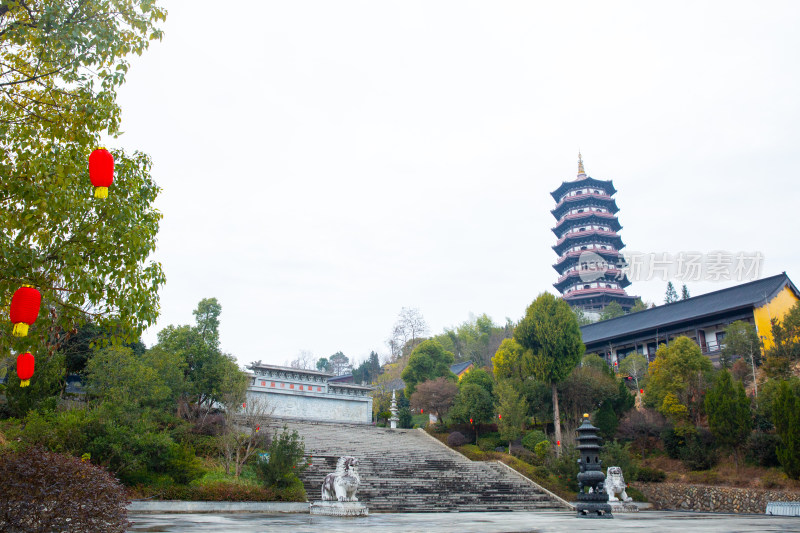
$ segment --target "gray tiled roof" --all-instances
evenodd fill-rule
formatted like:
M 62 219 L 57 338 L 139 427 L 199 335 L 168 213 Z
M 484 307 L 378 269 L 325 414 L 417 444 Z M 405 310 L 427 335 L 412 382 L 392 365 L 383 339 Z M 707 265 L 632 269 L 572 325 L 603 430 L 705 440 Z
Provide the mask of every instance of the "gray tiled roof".
M 762 305 L 765 301 L 770 299 L 787 285 L 800 297 L 800 293 L 785 273 L 713 292 L 608 320 L 587 325 L 581 327 L 583 342 L 589 344 L 626 335 L 671 325 L 729 311 Z
M 459 374 L 471 365 L 474 363 L 471 361 L 465 361 L 467 362 L 457 363 L 455 364 L 450 366 L 450 371 L 457 375 Z

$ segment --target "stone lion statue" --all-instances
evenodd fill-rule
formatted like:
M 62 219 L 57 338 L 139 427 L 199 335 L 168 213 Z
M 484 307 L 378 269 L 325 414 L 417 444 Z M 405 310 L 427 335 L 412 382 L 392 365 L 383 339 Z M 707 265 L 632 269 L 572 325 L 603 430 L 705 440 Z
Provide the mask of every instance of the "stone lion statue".
M 626 485 L 621 468 L 617 466 L 608 467 L 604 487 L 608 495 L 609 502 L 615 502 L 620 501 L 627 502 L 631 502 L 632 498 L 627 496 L 626 491 Z M 619 499 L 617 496 L 619 493 Z
M 321 493 L 323 501 L 329 501 L 333 500 L 344 501 L 358 501 L 355 495 L 360 483 L 360 479 L 356 468 L 359 460 L 351 456 L 344 456 L 339 458 L 335 472 L 327 475 L 323 483 Z

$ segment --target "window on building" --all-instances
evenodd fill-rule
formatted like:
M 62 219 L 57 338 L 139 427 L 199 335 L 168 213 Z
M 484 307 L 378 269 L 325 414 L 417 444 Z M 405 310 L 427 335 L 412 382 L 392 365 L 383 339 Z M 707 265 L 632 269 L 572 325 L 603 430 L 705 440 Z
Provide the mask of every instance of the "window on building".
M 589 289 L 590 287 L 591 286 L 587 284 L 582 287 L 585 289 Z

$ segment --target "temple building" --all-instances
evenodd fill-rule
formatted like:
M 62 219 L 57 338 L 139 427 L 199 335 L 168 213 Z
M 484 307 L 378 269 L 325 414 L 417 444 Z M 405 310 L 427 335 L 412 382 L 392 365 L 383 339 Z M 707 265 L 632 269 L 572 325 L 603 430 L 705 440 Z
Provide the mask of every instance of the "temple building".
M 613 365 L 635 351 L 644 355 L 653 362 L 659 344 L 667 344 L 679 336 L 687 336 L 700 346 L 702 353 L 716 362 L 724 345 L 725 328 L 734 321 L 740 320 L 754 325 L 766 349 L 773 345 L 771 323 L 773 319 L 782 320 L 785 315 L 800 299 L 800 292 L 785 273 L 780 274 L 634 313 L 587 325 L 581 326 L 582 339 L 586 347 L 586 353 L 597 353 Z
M 372 388 L 351 383 L 336 381 L 336 376 L 323 372 L 264 364 L 259 361 L 249 366 L 250 385 L 247 390 L 248 401 L 264 399 L 272 410 L 272 416 L 279 418 L 368 424 L 372 422 Z
M 586 175 L 580 153 L 579 154 L 577 178 L 572 181 L 565 181 L 551 194 L 557 205 L 551 212 L 557 221 L 553 231 L 558 239 L 553 248 L 560 258 L 553 266 L 560 276 L 554 286 L 570 306 L 582 309 L 586 314 L 595 318 L 610 302 L 617 302 L 627 312 L 634 304 L 637 297 L 628 295 L 624 289 L 631 284 L 622 271 L 624 260 L 620 250 L 625 246 L 618 234 L 621 227 L 616 215 L 619 210 L 612 196 L 617 192 L 611 180 L 598 180 Z

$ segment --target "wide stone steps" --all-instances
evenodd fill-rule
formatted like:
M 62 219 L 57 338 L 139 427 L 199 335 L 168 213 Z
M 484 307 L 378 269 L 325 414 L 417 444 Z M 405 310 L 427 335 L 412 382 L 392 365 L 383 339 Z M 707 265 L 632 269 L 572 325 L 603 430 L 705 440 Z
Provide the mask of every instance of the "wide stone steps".
M 312 465 L 300 475 L 310 499 L 320 499 L 321 485 L 326 475 L 334 471 L 339 457 L 350 454 L 358 459 L 361 482 L 357 497 L 374 512 L 514 511 L 561 510 L 566 506 L 539 487 L 497 464 L 474 462 L 447 447 L 419 430 L 394 430 L 364 425 L 279 420 L 270 422 L 272 428 L 278 429 L 285 425 L 290 430 L 296 430 L 304 439 L 307 459 Z

